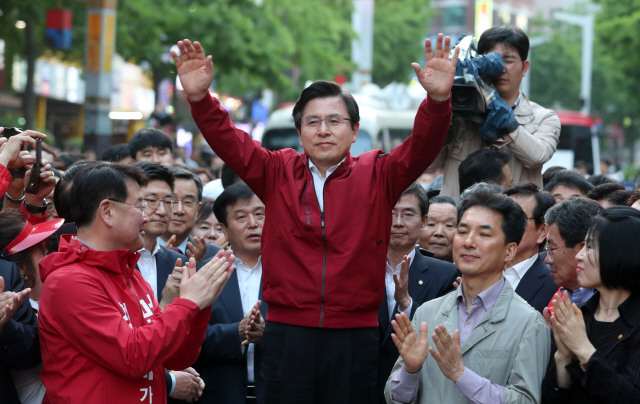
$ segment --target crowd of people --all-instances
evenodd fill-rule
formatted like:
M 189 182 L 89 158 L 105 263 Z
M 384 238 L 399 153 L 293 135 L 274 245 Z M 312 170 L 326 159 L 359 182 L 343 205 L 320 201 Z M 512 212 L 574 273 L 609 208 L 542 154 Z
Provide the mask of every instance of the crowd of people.
M 112 146 L 99 161 L 76 160 L 57 168 L 45 159 L 38 164 L 33 149 L 47 136 L 31 130 L 0 140 L 0 191 L 4 195 L 0 221 L 0 402 L 4 403 L 156 403 L 160 402 L 267 403 L 634 403 L 640 396 L 640 251 L 633 246 L 640 233 L 640 188 L 632 192 L 607 177 L 593 179 L 564 168 L 540 169 L 557 147 L 559 122 L 553 113 L 530 101 L 517 89 L 527 69 L 528 39 L 519 29 L 495 27 L 480 38 L 480 53 L 497 52 L 504 60 L 504 73 L 494 84 L 520 125 L 502 136 L 505 143 L 496 148 L 476 141 L 478 127 L 469 126 L 450 142 L 446 141 L 451 121 L 451 92 L 459 50 L 451 51 L 449 37 L 425 41 L 425 67 L 413 63 L 415 75 L 428 94 L 417 113 L 412 135 L 390 153 L 377 150 L 354 157 L 348 152 L 358 133 L 359 115 L 356 100 L 336 83 L 319 81 L 304 89 L 292 112 L 304 154 L 288 149 L 269 152 L 232 124 L 225 109 L 208 93 L 214 66 L 198 42 L 181 41 L 172 55 L 195 121 L 215 155 L 201 168 L 178 156 L 170 137 L 155 128 L 140 129 L 127 144 Z M 417 180 L 436 165 L 444 170 L 441 186 L 422 186 Z M 26 192 L 31 170 L 39 169 L 40 183 L 36 192 Z

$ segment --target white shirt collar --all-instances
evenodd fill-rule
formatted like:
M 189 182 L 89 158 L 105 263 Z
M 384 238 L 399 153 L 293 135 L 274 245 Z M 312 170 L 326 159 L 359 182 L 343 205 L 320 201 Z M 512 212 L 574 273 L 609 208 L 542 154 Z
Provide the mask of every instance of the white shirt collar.
M 327 170 L 326 174 L 325 179 L 329 177 L 332 173 L 336 171 L 339 166 L 345 161 L 346 157 L 346 155 L 338 164 L 333 166 Z M 309 163 L 310 171 L 314 172 L 314 168 L 317 174 L 321 176 L 321 174 L 310 158 L 308 159 Z
M 519 96 L 518 97 L 514 103 L 511 107 L 513 108 L 517 107 L 520 101 L 521 101 L 522 93 L 523 92 L 519 92 Z
M 523 277 L 537 259 L 538 258 L 538 254 L 534 254 L 533 256 L 511 267 L 518 275 L 521 280 Z
M 145 252 L 150 253 L 151 257 L 155 256 L 160 249 L 161 248 L 160 243 L 159 243 L 156 238 L 156 242 L 154 247 L 152 251 L 150 252 L 144 247 L 138 251 L 139 253 L 143 254 L 143 252 Z
M 412 265 L 416 254 L 416 248 L 414 247 L 411 252 L 406 256 L 410 258 L 410 265 Z M 388 261 L 386 266 L 387 272 L 391 271 L 391 275 L 396 269 L 398 272 L 401 267 L 401 263 L 399 264 L 399 268 L 391 268 L 391 267 Z
M 256 267 L 250 268 L 243 263 L 240 259 L 236 257 L 234 261 L 234 266 L 238 269 L 243 269 L 249 271 L 251 271 L 261 266 L 261 256 L 260 256 L 255 266 Z

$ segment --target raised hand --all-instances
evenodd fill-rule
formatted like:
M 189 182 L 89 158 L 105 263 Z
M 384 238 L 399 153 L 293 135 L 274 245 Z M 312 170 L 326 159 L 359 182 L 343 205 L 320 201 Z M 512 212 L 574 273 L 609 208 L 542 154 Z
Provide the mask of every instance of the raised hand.
M 240 345 L 247 345 L 250 343 L 257 343 L 261 342 L 262 338 L 264 332 L 265 324 L 264 320 L 260 311 L 261 301 L 259 300 L 254 306 L 252 310 L 249 314 L 250 318 L 249 326 L 245 333 L 246 339 Z
M 192 43 L 188 38 L 183 41 L 178 41 L 177 44 L 180 50 L 180 57 L 172 49 L 171 54 L 177 69 L 178 74 L 185 92 L 191 101 L 196 101 L 200 100 L 206 96 L 214 76 L 212 58 L 210 55 L 205 57 L 204 50 L 198 41 Z
M 22 150 L 24 146 L 31 144 L 35 147 L 37 138 L 45 139 L 47 135 L 34 131 L 29 130 L 17 135 L 13 136 L 7 140 L 0 142 L 0 164 L 8 168 L 17 168 L 22 167 L 28 164 L 32 164 L 36 162 L 36 158 L 32 156 L 27 152 Z M 4 132 L 4 128 L 0 128 L 0 133 Z
M 171 304 L 175 298 L 180 298 L 180 285 L 182 277 L 182 273 L 183 269 L 182 264 L 182 259 L 178 258 L 175 264 L 174 269 L 168 278 L 162 291 L 162 299 L 159 304 L 160 308 L 164 311 L 167 304 Z
M 435 327 L 435 333 L 431 335 L 438 352 L 433 347 L 429 347 L 429 351 L 436 362 L 444 376 L 455 382 L 459 380 L 463 373 L 465 368 L 462 359 L 461 347 L 459 335 L 459 330 L 455 331 L 452 338 L 448 332 L 442 324 Z
M 559 340 L 565 345 L 567 349 L 578 357 L 581 362 L 587 362 L 591 356 L 596 350 L 589 340 L 586 331 L 584 319 L 581 311 L 576 305 L 571 303 L 568 293 L 565 290 L 561 300 L 556 293 L 552 303 L 554 310 L 551 320 L 554 333 L 554 337 L 558 336 Z
M 228 280 L 230 275 L 234 269 L 233 262 L 235 258 L 231 251 L 219 251 L 210 261 L 196 273 L 196 266 L 195 259 L 190 258 L 187 267 L 183 267 L 182 276 L 180 287 L 180 297 L 194 302 L 202 309 L 212 304 L 218 297 Z
M 461 277 L 457 277 L 455 282 L 453 282 L 453 285 L 454 289 L 457 289 L 461 283 L 462 282 L 462 278 Z
M 207 249 L 207 245 L 206 241 L 204 237 L 194 237 L 195 246 L 193 243 L 189 242 L 187 244 L 188 249 L 186 250 L 186 254 L 188 258 L 194 257 L 197 263 L 204 261 Z
M 408 286 L 409 270 L 411 258 L 407 256 L 404 256 L 401 265 L 400 274 L 396 274 L 394 270 L 393 279 L 395 284 L 395 288 L 394 299 L 398 303 L 399 307 L 399 311 L 403 311 L 407 309 L 411 303 L 411 298 L 408 292 Z
M 428 341 L 427 336 L 428 328 L 425 322 L 420 324 L 420 336 L 419 339 L 409 319 L 405 313 L 396 314 L 396 320 L 391 321 L 394 331 L 391 336 L 404 362 L 404 368 L 409 373 L 416 373 L 420 370 L 428 355 Z
M 411 63 L 414 69 L 419 82 L 431 98 L 437 100 L 444 100 L 449 96 L 454 80 L 456 66 L 458 60 L 459 48 L 456 48 L 453 56 L 449 62 L 450 44 L 450 39 L 448 36 L 444 38 L 444 49 L 442 44 L 443 40 L 443 34 L 439 33 L 437 37 L 437 41 L 435 51 L 432 50 L 431 39 L 426 39 L 425 44 L 425 67 L 423 70 L 418 63 Z
M 176 235 L 172 235 L 169 240 L 168 240 L 164 246 L 166 248 L 173 251 L 174 245 L 176 242 Z

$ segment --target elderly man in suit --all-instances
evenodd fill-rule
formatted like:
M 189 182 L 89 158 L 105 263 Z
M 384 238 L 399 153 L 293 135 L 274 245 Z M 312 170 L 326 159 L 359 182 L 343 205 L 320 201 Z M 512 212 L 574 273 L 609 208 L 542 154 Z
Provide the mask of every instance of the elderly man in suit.
M 214 205 L 214 212 L 236 258 L 234 264 L 236 268 L 223 292 L 213 306 L 208 328 L 199 358 L 194 367 L 201 374 L 205 384 L 205 389 L 199 401 L 203 403 L 216 403 L 239 404 L 264 403 L 264 385 L 260 374 L 261 352 L 260 344 L 265 324 L 264 319 L 267 313 L 267 305 L 262 303 L 262 290 L 261 286 L 262 274 L 261 247 L 262 229 L 265 217 L 265 206 L 247 185 L 242 183 L 228 186 L 217 199 Z M 199 265 L 206 265 L 207 260 Z
M 548 265 L 544 261 L 544 256 L 540 255 L 541 247 L 547 239 L 548 227 L 544 221 L 544 216 L 547 210 L 555 204 L 555 198 L 549 193 L 540 191 L 534 183 L 528 183 L 505 190 L 504 193 L 512 198 L 523 210 L 527 216 L 528 221 L 521 241 L 518 245 L 515 258 L 509 263 L 504 275 L 516 292 L 541 314 L 557 290 Z
M 527 224 L 527 216 L 519 205 L 505 195 L 478 189 L 465 197 L 459 209 L 457 233 L 454 239 L 454 261 L 462 273 L 462 282 L 457 290 L 422 305 L 416 312 L 411 323 L 405 313 L 398 314 L 392 323 L 395 333 L 391 335 L 401 354 L 385 387 L 387 403 L 460 403 L 539 403 L 541 398 L 540 388 L 550 354 L 550 332 L 542 316 L 517 295 L 503 276 L 507 263 L 513 260 Z
M 379 324 L 379 338 L 380 352 L 378 368 L 378 387 L 380 391 L 380 402 L 385 404 L 383 389 L 399 353 L 391 338 L 392 328 L 390 320 L 397 314 L 401 312 L 412 318 L 416 310 L 422 303 L 444 295 L 453 289 L 453 283 L 459 274 L 455 265 L 433 258 L 431 253 L 416 246 L 422 229 L 425 225 L 429 204 L 427 193 L 420 184 L 414 183 L 402 194 L 392 212 L 393 217 L 390 243 L 388 248 L 385 281 L 385 290 L 383 303 L 378 312 Z
M 11 404 L 19 404 L 20 401 L 15 388 L 10 369 L 29 369 L 38 365 L 41 361 L 40 345 L 38 336 L 37 317 L 29 304 L 28 295 L 29 289 L 24 289 L 24 285 L 16 265 L 8 261 L 0 260 L 0 395 L 2 403 Z
M 174 165 L 170 170 L 175 179 L 174 190 L 175 205 L 168 228 L 163 235 L 158 237 L 158 242 L 178 253 L 195 258 L 198 263 L 211 259 L 221 249 L 205 241 L 204 237 L 195 238 L 189 234 L 195 225 L 196 219 L 201 206 L 203 186 L 199 177 L 188 169 Z

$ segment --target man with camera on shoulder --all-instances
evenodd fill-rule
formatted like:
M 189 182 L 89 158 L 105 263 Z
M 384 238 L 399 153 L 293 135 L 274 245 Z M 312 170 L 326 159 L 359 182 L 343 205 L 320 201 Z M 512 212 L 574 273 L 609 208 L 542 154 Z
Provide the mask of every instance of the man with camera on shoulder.
M 489 144 L 479 136 L 480 125 L 467 121 L 462 128 L 456 126 L 455 118 L 452 128 L 453 139 L 446 144 L 430 168 L 444 167 L 443 184 L 441 194 L 457 199 L 459 194 L 458 168 L 461 162 L 472 153 L 483 148 L 500 148 L 510 155 L 509 165 L 513 178 L 513 183 L 532 182 L 542 187 L 541 169 L 543 165 L 553 156 L 558 143 L 560 132 L 560 122 L 555 112 L 530 101 L 525 94 L 520 91 L 520 85 L 523 78 L 527 73 L 529 66 L 527 59 L 530 45 L 527 35 L 518 28 L 502 26 L 492 28 L 484 32 L 478 42 L 478 55 L 484 55 L 490 52 L 495 52 L 501 55 L 504 62 L 504 71 L 492 83 L 500 97 L 511 107 L 511 116 L 502 116 L 502 127 L 504 135 L 495 143 Z M 456 113 L 454 104 L 454 117 Z

